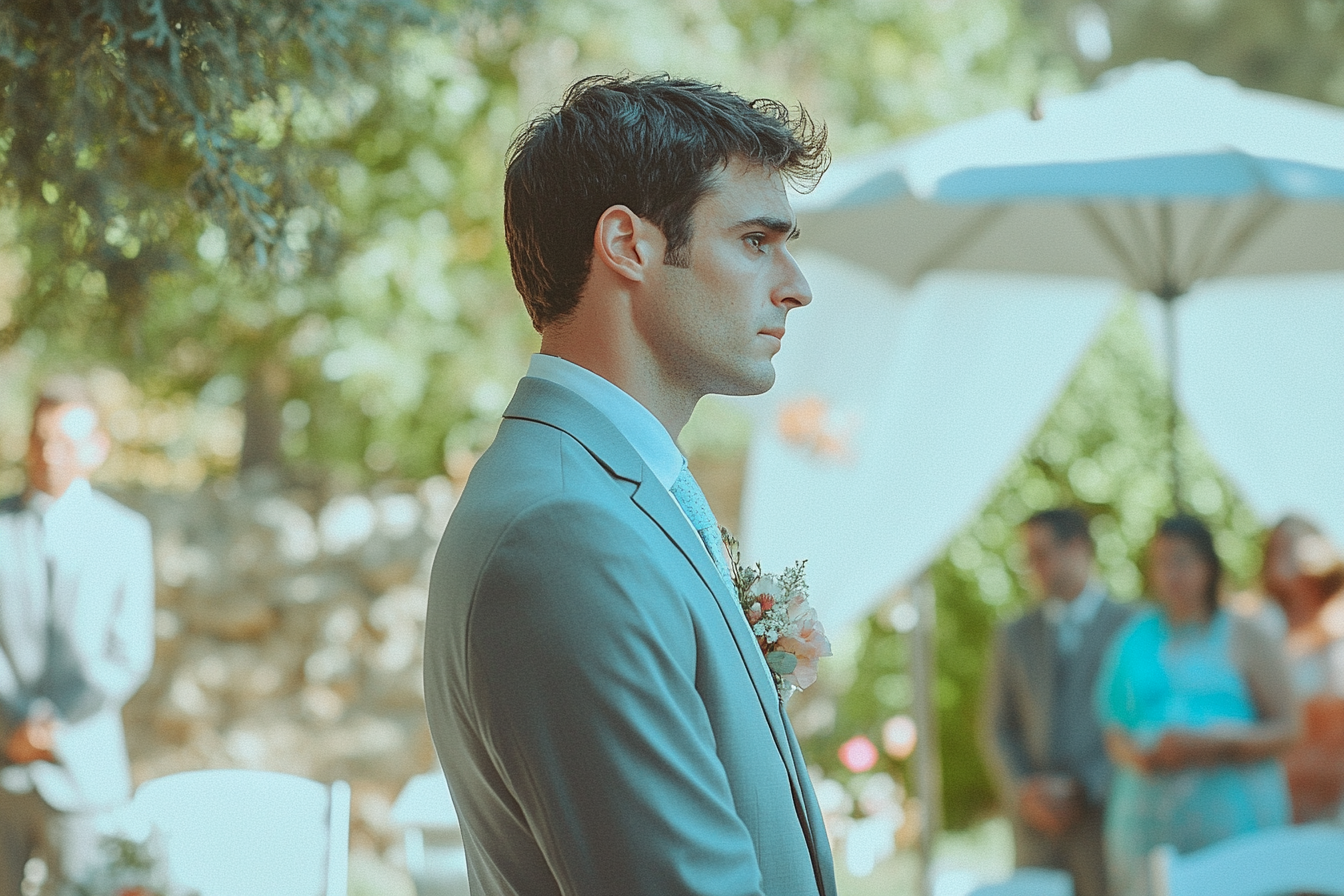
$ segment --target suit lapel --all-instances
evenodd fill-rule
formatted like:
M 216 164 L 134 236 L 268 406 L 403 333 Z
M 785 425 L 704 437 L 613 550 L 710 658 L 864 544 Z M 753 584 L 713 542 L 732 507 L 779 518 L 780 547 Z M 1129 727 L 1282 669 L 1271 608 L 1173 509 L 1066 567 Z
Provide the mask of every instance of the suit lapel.
M 1109 597 L 1103 600 L 1093 617 L 1084 628 L 1080 646 L 1080 655 L 1096 658 L 1098 665 L 1104 656 L 1117 627 L 1117 616 L 1124 618 L 1114 603 Z
M 760 654 L 760 649 L 744 622 L 742 611 L 715 569 L 698 534 L 694 532 L 674 499 L 650 471 L 636 450 L 607 417 L 570 390 L 540 378 L 523 377 L 504 417 L 530 420 L 560 429 L 576 439 L 610 474 L 635 484 L 632 500 L 680 551 L 713 597 L 749 677 L 790 780 L 801 827 L 809 845 L 821 893 L 833 896 L 826 882 L 832 875 L 822 875 L 822 865 L 830 862 L 819 853 L 817 832 L 812 819 L 819 825 L 820 814 L 808 788 L 803 787 L 801 754 L 796 755 L 796 742 L 784 716 L 778 693 Z
M 663 532 L 678 549 L 713 597 L 752 681 L 782 756 L 789 756 L 788 740 L 777 710 L 779 700 L 775 687 L 759 654 L 760 650 L 745 624 L 738 622 L 743 613 L 717 573 L 698 535 L 693 531 L 676 502 L 646 466 L 636 451 L 607 418 L 571 391 L 539 378 L 525 377 L 504 416 L 531 420 L 562 429 L 578 441 L 613 475 L 636 485 L 632 500 Z
M 802 805 L 799 809 L 811 852 L 814 871 L 821 896 L 836 896 L 833 859 L 820 808 L 813 789 L 809 786 L 796 792 L 796 797 L 801 795 Z M 806 770 L 806 763 L 802 755 L 800 746 L 791 727 L 786 721 L 786 730 L 794 766 L 800 770 Z
M 806 767 L 796 740 L 786 718 L 778 692 L 765 664 L 758 644 L 745 623 L 741 609 L 712 564 L 698 535 L 693 532 L 673 498 L 655 479 L 651 484 L 646 480 L 634 493 L 633 500 L 663 531 L 693 567 L 703 583 L 713 595 L 750 677 L 790 781 L 797 814 L 807 843 L 820 893 L 832 896 L 827 882 L 833 879 L 833 871 L 823 872 L 823 866 L 829 866 L 829 854 L 824 856 L 818 846 L 819 838 L 817 828 L 821 815 L 810 788 L 803 787 L 802 776 Z
M 1028 681 L 1045 684 L 1040 709 L 1044 723 L 1042 731 L 1052 731 L 1058 660 L 1058 651 L 1055 632 L 1039 606 L 1032 612 L 1025 646 L 1028 677 Z

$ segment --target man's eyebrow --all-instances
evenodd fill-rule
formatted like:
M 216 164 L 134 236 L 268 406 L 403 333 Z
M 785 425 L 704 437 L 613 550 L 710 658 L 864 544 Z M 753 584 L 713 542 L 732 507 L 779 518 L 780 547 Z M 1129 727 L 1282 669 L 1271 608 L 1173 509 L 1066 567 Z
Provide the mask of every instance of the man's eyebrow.
M 745 227 L 757 227 L 778 234 L 786 234 L 789 240 L 796 239 L 801 233 L 800 229 L 792 222 L 788 220 L 771 216 L 761 216 L 740 221 L 734 229 Z

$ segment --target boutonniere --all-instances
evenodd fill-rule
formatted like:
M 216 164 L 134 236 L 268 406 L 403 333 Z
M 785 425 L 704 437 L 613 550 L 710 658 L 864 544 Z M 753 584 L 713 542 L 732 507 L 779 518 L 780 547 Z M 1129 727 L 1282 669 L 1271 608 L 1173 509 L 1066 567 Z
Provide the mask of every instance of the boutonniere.
M 750 566 L 742 565 L 738 541 L 725 529 L 720 529 L 730 560 L 730 570 L 738 601 L 762 651 L 782 701 L 787 701 L 794 691 L 804 689 L 816 681 L 819 657 L 832 655 L 831 647 L 815 611 L 809 603 L 804 561 L 796 562 L 779 575 L 763 573 L 759 563 Z

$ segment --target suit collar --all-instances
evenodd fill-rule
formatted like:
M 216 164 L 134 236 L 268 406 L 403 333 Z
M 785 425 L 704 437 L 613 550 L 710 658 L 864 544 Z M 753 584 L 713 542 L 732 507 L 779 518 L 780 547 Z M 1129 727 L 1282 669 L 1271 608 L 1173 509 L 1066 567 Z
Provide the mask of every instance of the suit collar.
M 531 359 L 526 376 L 545 380 L 570 390 L 603 414 L 638 452 L 645 463 L 665 487 L 670 488 L 684 463 L 682 453 L 666 427 L 645 405 L 611 381 L 588 369 L 563 358 L 544 354 L 534 354 Z
M 575 439 L 613 476 L 638 485 L 644 478 L 647 468 L 638 452 L 610 419 L 591 404 L 569 389 L 547 380 L 534 377 L 525 377 L 520 380 L 513 398 L 503 414 L 505 418 L 530 420 L 564 431 Z

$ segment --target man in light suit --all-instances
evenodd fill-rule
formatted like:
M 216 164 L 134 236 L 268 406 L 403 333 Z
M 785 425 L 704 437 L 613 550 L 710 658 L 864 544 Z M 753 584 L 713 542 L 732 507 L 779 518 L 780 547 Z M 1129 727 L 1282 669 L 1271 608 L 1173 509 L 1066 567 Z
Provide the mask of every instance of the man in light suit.
M 505 231 L 517 286 L 543 340 L 489 450 L 478 460 L 445 532 L 432 573 L 425 648 L 426 699 L 431 732 L 461 820 L 472 893 L 585 896 L 834 896 L 835 884 L 826 833 L 795 737 L 767 667 L 730 588 L 718 528 L 674 441 L 703 394 L 755 394 L 770 388 L 787 312 L 810 302 L 809 286 L 786 247 L 796 228 L 784 180 L 816 181 L 826 162 L 823 132 L 769 100 L 748 102 L 715 86 L 661 77 L 585 79 L 569 89 L 560 107 L 532 122 L 515 143 L 505 179 Z
M 29 858 L 42 857 L 53 881 L 76 878 L 98 857 L 94 814 L 129 799 L 131 782 L 121 714 L 122 706 L 146 678 L 152 661 L 153 572 L 149 526 L 144 518 L 90 487 L 87 478 L 106 458 L 110 443 L 80 382 L 56 379 L 37 400 L 26 458 L 27 490 L 0 503 L 0 893 L 19 894 Z M 44 874 L 28 864 L 31 886 L 39 884 Z
M 1104 896 L 1107 884 L 1101 832 L 1112 770 L 1094 708 L 1093 692 L 1100 665 L 1114 635 L 1128 619 L 1131 610 L 1111 600 L 1092 574 L 1095 549 L 1086 518 L 1076 509 L 1060 508 L 1035 513 L 1022 527 L 1021 534 L 1034 589 L 1043 598 L 1035 608 L 997 631 L 986 689 L 985 737 L 987 754 L 1004 802 L 1014 824 L 1017 867 L 1055 867 L 1072 872 L 1076 896 Z

